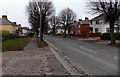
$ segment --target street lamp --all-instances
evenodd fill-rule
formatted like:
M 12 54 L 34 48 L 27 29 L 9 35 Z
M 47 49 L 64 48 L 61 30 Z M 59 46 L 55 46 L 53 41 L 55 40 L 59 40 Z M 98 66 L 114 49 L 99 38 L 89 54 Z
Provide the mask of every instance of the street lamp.
M 41 41 L 41 36 L 42 38 L 41 31 L 41 26 L 42 28 L 41 24 L 42 26 L 41 21 L 42 13 L 41 15 L 42 11 L 42 4 L 41 4 L 39 9 L 40 17 L 40 21 L 39 32 L 39 41 Z

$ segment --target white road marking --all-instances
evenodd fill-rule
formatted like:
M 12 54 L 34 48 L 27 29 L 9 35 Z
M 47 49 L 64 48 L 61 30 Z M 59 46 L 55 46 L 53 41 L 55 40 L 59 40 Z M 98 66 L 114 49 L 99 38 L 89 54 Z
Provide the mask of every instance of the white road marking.
M 114 56 L 115 59 L 118 59 L 118 57 Z
M 95 51 L 88 49 L 82 46 L 79 46 L 80 48 L 88 51 L 93 53 L 97 53 Z

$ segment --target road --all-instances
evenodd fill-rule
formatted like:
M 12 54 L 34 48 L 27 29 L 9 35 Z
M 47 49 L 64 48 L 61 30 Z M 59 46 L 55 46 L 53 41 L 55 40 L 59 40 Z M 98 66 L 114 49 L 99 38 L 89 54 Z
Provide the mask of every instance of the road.
M 83 69 L 88 73 L 91 75 L 118 75 L 118 48 L 114 47 L 101 45 L 99 44 L 91 43 L 83 42 L 79 40 L 71 40 L 69 39 L 56 37 L 45 35 L 44 38 L 46 40 L 60 50 L 61 50 L 64 55 L 68 57 L 77 64 L 77 66 L 82 68 Z

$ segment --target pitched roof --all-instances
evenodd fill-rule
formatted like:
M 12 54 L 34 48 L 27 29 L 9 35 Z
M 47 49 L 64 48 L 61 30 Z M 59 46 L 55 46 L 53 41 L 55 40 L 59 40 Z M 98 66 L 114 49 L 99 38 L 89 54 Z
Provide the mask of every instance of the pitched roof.
M 89 20 L 84 20 L 80 22 L 82 23 L 80 24 L 89 24 Z
M 3 18 L 0 18 L 0 25 L 17 25 L 8 20 Z
M 100 19 L 105 19 L 105 14 L 101 14 L 97 16 L 90 20 L 90 21 L 94 21 Z
M 76 26 L 78 22 L 75 22 L 72 24 L 68 26 L 71 27 Z
M 90 20 L 90 21 L 94 21 L 102 19 L 105 19 L 106 15 L 104 14 L 99 14 L 101 15 L 97 16 Z M 120 16 L 116 22 L 116 24 L 120 24 Z

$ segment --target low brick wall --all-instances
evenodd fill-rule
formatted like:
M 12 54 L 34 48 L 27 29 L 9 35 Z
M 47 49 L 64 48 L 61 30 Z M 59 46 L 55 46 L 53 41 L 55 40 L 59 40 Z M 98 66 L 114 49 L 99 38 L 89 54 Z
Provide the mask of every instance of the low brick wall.
M 73 36 L 74 37 L 83 38 L 96 37 L 100 37 L 98 36 L 102 33 L 89 33 L 85 34 L 66 34 L 66 37 Z M 62 37 L 63 36 L 65 35 L 58 35 Z
M 100 37 L 98 36 L 102 33 L 91 33 L 90 32 L 89 37 Z

